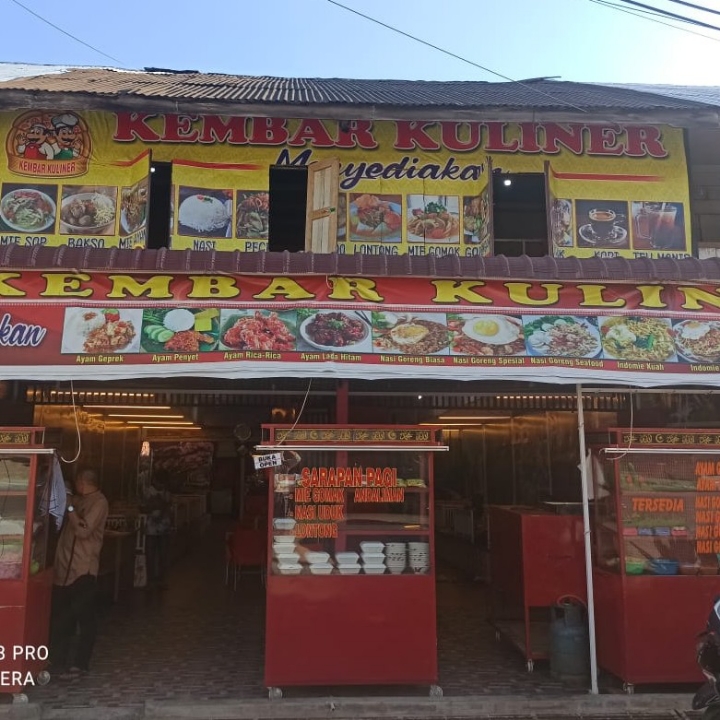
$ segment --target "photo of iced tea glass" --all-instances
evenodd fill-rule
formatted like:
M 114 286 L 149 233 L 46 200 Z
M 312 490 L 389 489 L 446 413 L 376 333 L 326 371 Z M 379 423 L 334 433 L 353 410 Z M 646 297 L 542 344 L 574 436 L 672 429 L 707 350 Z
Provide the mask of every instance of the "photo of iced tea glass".
M 653 248 L 664 248 L 672 245 L 676 232 L 677 205 L 670 203 L 641 203 L 641 207 L 635 216 L 635 231 L 637 239 L 647 241 Z

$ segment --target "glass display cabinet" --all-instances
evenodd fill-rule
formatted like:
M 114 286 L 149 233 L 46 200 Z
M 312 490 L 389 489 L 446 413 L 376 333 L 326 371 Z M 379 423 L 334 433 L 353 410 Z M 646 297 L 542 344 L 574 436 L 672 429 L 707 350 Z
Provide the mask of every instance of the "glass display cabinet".
M 599 666 L 621 678 L 629 691 L 634 684 L 677 683 L 702 681 L 702 676 L 697 666 L 695 640 L 704 627 L 714 598 L 720 594 L 720 435 L 718 431 L 663 429 L 613 429 L 613 442 L 592 449 L 594 575 L 598 658 Z
M 433 484 L 433 453 L 447 448 L 437 441 L 437 430 L 421 427 L 265 426 L 266 441 L 258 449 L 282 453 L 283 464 L 268 470 L 269 500 L 265 682 L 273 698 L 281 695 L 281 686 L 317 685 L 429 684 L 433 695 L 442 694 L 437 684 L 437 659 Z
M 0 691 L 21 697 L 28 684 L 28 674 L 35 680 L 46 664 L 52 587 L 52 571 L 48 551 L 50 527 L 50 494 L 53 450 L 42 446 L 43 428 L 0 428 L 0 646 L 6 651 L 0 661 L 0 672 L 8 672 L 9 683 L 0 683 Z

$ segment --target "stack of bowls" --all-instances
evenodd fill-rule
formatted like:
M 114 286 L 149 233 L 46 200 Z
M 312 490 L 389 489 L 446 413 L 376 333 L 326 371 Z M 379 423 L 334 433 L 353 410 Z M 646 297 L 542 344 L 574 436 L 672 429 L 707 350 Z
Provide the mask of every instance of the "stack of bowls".
M 425 542 L 409 542 L 409 564 L 414 573 L 419 574 L 427 573 L 430 567 L 430 562 L 429 543 Z
M 399 574 L 403 573 L 407 566 L 407 543 L 394 542 L 392 543 L 386 543 L 385 550 L 385 563 L 391 574 Z
M 335 552 L 335 559 L 339 573 L 345 575 L 359 574 L 361 567 L 359 563 L 358 564 L 359 557 L 358 553 L 354 552 Z

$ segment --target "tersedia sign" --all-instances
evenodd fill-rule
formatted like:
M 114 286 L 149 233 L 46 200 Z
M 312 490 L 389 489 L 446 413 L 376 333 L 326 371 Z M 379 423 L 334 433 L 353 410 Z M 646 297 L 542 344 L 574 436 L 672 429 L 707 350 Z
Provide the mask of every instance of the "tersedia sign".
M 690 284 L 582 283 L 380 277 L 89 273 L 0 271 L 0 379 L 60 379 L 195 376 L 235 378 L 328 376 L 370 378 L 402 377 L 475 380 L 493 377 L 552 382 L 602 381 L 650 386 L 687 383 L 720 386 L 720 287 Z

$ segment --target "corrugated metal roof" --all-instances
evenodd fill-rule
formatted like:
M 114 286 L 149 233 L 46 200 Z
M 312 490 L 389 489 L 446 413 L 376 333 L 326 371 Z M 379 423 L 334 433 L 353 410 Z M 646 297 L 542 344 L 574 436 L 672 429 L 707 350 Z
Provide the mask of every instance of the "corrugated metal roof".
M 716 107 L 720 107 L 720 86 L 688 86 L 633 84 L 611 84 L 603 87 L 612 87 L 623 88 L 646 93 L 650 93 L 680 100 L 686 100 Z
M 491 108 L 526 109 L 570 109 L 574 106 L 589 110 L 595 109 L 635 111 L 650 110 L 684 110 L 718 107 L 720 99 L 654 93 L 651 86 L 632 87 L 543 80 L 493 83 L 474 81 L 457 82 L 323 78 L 289 78 L 242 76 L 188 72 L 177 73 L 128 71 L 103 68 L 72 68 L 59 72 L 39 72 L 34 76 L 17 77 L 0 83 L 0 102 L 4 92 L 46 92 L 90 95 L 115 98 L 125 96 L 183 101 L 213 101 L 237 104 L 328 105 L 365 105 L 376 106 L 471 109 Z
M 297 253 L 251 253 L 204 251 L 58 248 L 32 248 L 15 245 L 0 246 L 0 267 L 8 269 L 51 269 L 142 272 L 261 274 L 307 274 L 365 276 L 406 276 L 460 278 L 521 278 L 547 280 L 586 280 L 720 282 L 720 258 L 699 259 L 602 259 L 506 257 L 410 256 L 388 256 Z

